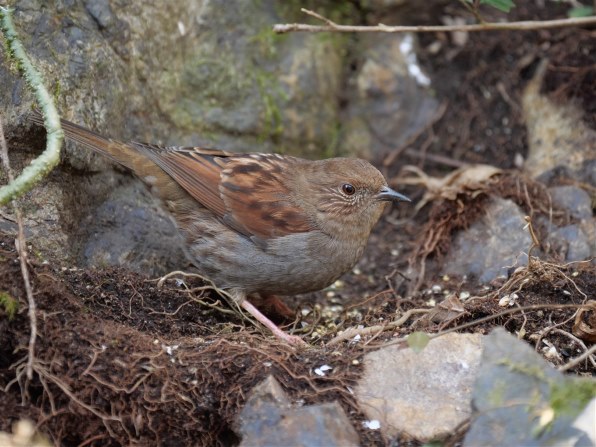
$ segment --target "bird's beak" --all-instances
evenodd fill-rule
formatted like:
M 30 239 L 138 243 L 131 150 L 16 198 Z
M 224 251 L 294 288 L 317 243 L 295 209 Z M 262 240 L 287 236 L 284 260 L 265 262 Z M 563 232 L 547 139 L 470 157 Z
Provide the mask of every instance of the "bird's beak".
M 375 198 L 382 201 L 390 201 L 401 202 L 399 201 L 412 202 L 408 197 L 393 190 L 387 186 L 383 186 Z

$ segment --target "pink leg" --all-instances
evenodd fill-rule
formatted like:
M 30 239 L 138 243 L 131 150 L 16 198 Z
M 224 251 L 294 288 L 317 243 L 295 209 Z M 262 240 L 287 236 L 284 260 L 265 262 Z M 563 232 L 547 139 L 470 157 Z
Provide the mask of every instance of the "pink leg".
M 309 346 L 306 342 L 299 337 L 287 334 L 278 327 L 268 318 L 264 315 L 254 306 L 245 298 L 241 298 L 239 301 L 240 306 L 244 308 L 248 312 L 271 331 L 276 337 L 292 345 L 297 346 Z

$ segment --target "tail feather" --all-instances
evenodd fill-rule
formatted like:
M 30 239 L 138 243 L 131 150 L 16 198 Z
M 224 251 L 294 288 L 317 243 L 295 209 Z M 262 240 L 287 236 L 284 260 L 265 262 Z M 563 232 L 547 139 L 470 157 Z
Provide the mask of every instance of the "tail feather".
M 135 161 L 140 161 L 141 158 L 147 158 L 140 154 L 130 146 L 122 142 L 104 137 L 93 131 L 64 119 L 60 119 L 61 124 L 65 137 L 103 155 L 129 169 L 135 171 Z M 38 125 L 44 125 L 43 117 L 37 109 L 27 118 Z
M 179 185 L 161 168 L 150 158 L 133 146 L 120 141 L 107 138 L 93 131 L 61 118 L 61 125 L 65 135 L 69 139 L 105 156 L 123 166 L 129 169 L 148 185 L 166 204 L 174 214 L 186 213 L 196 205 L 194 201 L 183 188 Z M 39 111 L 35 110 L 27 119 L 39 125 L 44 125 L 43 117 Z

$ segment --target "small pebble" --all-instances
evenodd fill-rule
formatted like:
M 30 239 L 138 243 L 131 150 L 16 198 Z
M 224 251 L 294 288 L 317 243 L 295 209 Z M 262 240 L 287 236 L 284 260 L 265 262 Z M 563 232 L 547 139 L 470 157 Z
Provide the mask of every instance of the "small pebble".
M 380 427 L 380 422 L 377 420 L 371 420 L 367 421 L 363 421 L 363 426 L 371 430 L 378 430 Z
M 332 370 L 332 369 L 333 368 L 328 365 L 323 365 L 319 367 L 314 369 L 314 373 L 319 376 L 325 376 L 327 371 Z

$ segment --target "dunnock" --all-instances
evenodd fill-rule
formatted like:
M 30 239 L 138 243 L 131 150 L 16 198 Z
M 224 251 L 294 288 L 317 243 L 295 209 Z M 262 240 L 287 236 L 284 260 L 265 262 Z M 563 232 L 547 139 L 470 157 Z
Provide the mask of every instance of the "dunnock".
M 66 137 L 106 156 L 134 172 L 165 204 L 185 236 L 187 253 L 199 272 L 212 280 L 214 284 L 230 293 L 241 306 L 267 327 L 278 337 L 292 344 L 305 344 L 302 339 L 285 333 L 248 301 L 247 296 L 257 294 L 274 301 L 274 295 L 293 295 L 323 289 L 353 267 L 362 254 L 372 229 L 389 201 L 410 201 L 407 197 L 389 188 L 382 174 L 368 162 L 360 159 L 340 158 L 312 161 L 289 156 L 260 153 L 240 154 L 208 149 L 183 147 L 162 147 L 134 142 L 125 143 L 105 138 L 94 132 L 65 120 L 61 120 Z M 42 117 L 36 113 L 31 119 L 41 125 Z

